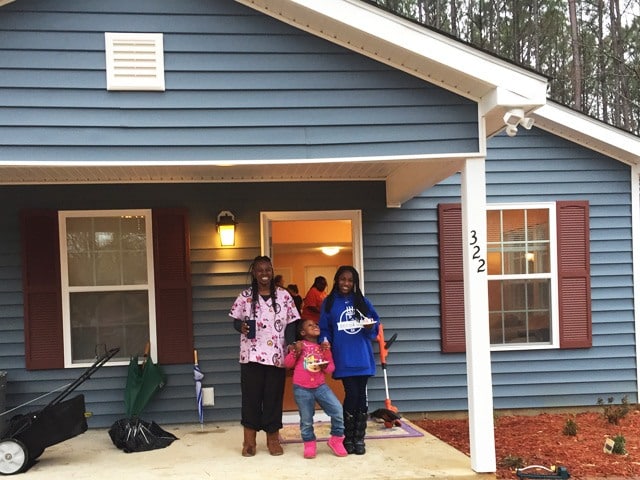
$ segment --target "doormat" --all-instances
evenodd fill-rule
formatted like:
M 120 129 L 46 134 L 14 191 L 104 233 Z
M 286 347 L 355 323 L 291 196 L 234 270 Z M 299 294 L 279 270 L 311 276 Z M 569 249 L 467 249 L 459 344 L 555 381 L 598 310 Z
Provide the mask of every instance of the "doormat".
M 367 427 L 365 439 L 403 438 L 416 437 L 422 437 L 423 433 L 418 430 L 408 421 L 404 419 L 400 420 L 401 425 L 389 428 L 385 427 L 384 423 L 369 418 L 367 423 Z M 280 439 L 281 443 L 301 443 L 299 424 L 284 424 L 280 432 Z M 318 441 L 328 440 L 330 436 L 330 429 L 331 425 L 329 421 L 314 422 L 314 431 Z

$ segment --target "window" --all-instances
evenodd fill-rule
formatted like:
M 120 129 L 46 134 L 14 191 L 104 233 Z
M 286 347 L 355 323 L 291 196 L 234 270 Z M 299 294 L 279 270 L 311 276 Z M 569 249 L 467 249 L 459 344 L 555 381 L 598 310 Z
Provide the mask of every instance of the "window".
M 534 348 L 587 348 L 591 346 L 591 309 L 589 237 L 589 209 L 586 201 L 562 201 L 549 204 L 487 205 L 487 227 L 489 314 L 491 342 L 495 349 Z M 438 206 L 442 352 L 465 352 L 464 317 L 464 291 L 462 257 L 462 225 L 460 204 L 442 204 Z
M 151 210 L 132 210 L 128 211 L 83 211 L 59 212 L 61 274 L 62 286 L 62 308 L 65 344 L 65 365 L 93 363 L 98 346 L 120 346 L 119 357 L 127 358 L 143 351 L 146 343 L 155 344 L 155 322 L 151 222 Z
M 519 344 L 524 345 L 531 344 L 550 345 L 557 344 L 557 303 L 554 299 L 556 290 L 555 223 L 549 220 L 555 217 L 555 204 L 507 206 L 487 205 L 487 247 L 490 337 L 492 346 Z
M 95 344 L 107 343 L 106 348 L 120 346 L 122 360 L 128 360 L 126 349 L 139 353 L 150 338 L 152 355 L 160 364 L 191 364 L 193 360 L 193 337 L 188 211 L 182 208 L 159 208 L 139 211 L 63 212 L 41 209 L 29 209 L 21 211 L 21 228 L 24 312 L 25 356 L 27 370 L 64 368 L 68 366 L 79 367 L 95 357 Z M 65 364 L 65 351 L 71 363 Z M 63 322 L 63 307 L 67 318 Z M 144 336 L 143 346 L 139 343 Z

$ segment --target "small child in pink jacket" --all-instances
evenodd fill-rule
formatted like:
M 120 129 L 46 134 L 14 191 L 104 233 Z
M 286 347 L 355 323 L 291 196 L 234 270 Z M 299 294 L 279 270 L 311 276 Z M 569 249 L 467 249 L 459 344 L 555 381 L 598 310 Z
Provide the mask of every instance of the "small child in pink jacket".
M 290 349 L 285 358 L 285 367 L 294 369 L 293 374 L 293 392 L 300 416 L 300 430 L 302 439 L 304 443 L 304 458 L 315 458 L 317 449 L 313 423 L 316 401 L 331 419 L 330 439 L 326 442 L 335 455 L 343 457 L 348 455 L 343 445 L 344 433 L 343 408 L 340 402 L 325 381 L 325 375 L 335 370 L 329 344 L 326 340 L 321 344 L 317 343 L 321 330 L 314 320 L 302 320 L 299 329 L 299 334 L 302 340 L 296 342 Z

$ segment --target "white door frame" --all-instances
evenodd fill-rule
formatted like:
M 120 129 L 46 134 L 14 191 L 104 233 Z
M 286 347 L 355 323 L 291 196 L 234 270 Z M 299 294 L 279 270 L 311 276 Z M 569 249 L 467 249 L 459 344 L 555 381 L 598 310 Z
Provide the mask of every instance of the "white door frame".
M 359 272 L 361 281 L 361 287 L 364 292 L 364 273 L 362 267 L 363 260 L 362 241 L 362 217 L 361 210 L 328 210 L 324 211 L 264 211 L 260 213 L 261 243 L 261 250 L 263 255 L 271 256 L 271 248 L 272 244 L 271 237 L 271 221 L 302 221 L 325 220 L 347 220 L 351 221 L 352 233 L 351 241 L 352 245 L 353 267 Z

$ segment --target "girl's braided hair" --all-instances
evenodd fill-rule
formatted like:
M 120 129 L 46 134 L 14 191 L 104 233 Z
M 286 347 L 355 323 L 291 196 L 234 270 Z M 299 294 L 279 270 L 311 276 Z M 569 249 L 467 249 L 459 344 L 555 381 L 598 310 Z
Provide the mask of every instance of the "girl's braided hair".
M 249 271 L 252 281 L 251 283 L 252 297 L 251 318 L 255 318 L 256 305 L 258 304 L 259 294 L 258 282 L 254 272 L 255 268 L 258 263 L 269 263 L 273 269 L 271 259 L 267 256 L 260 255 L 255 257 L 249 267 Z M 274 309 L 276 305 L 276 286 L 273 276 L 270 283 L 270 295 Z

